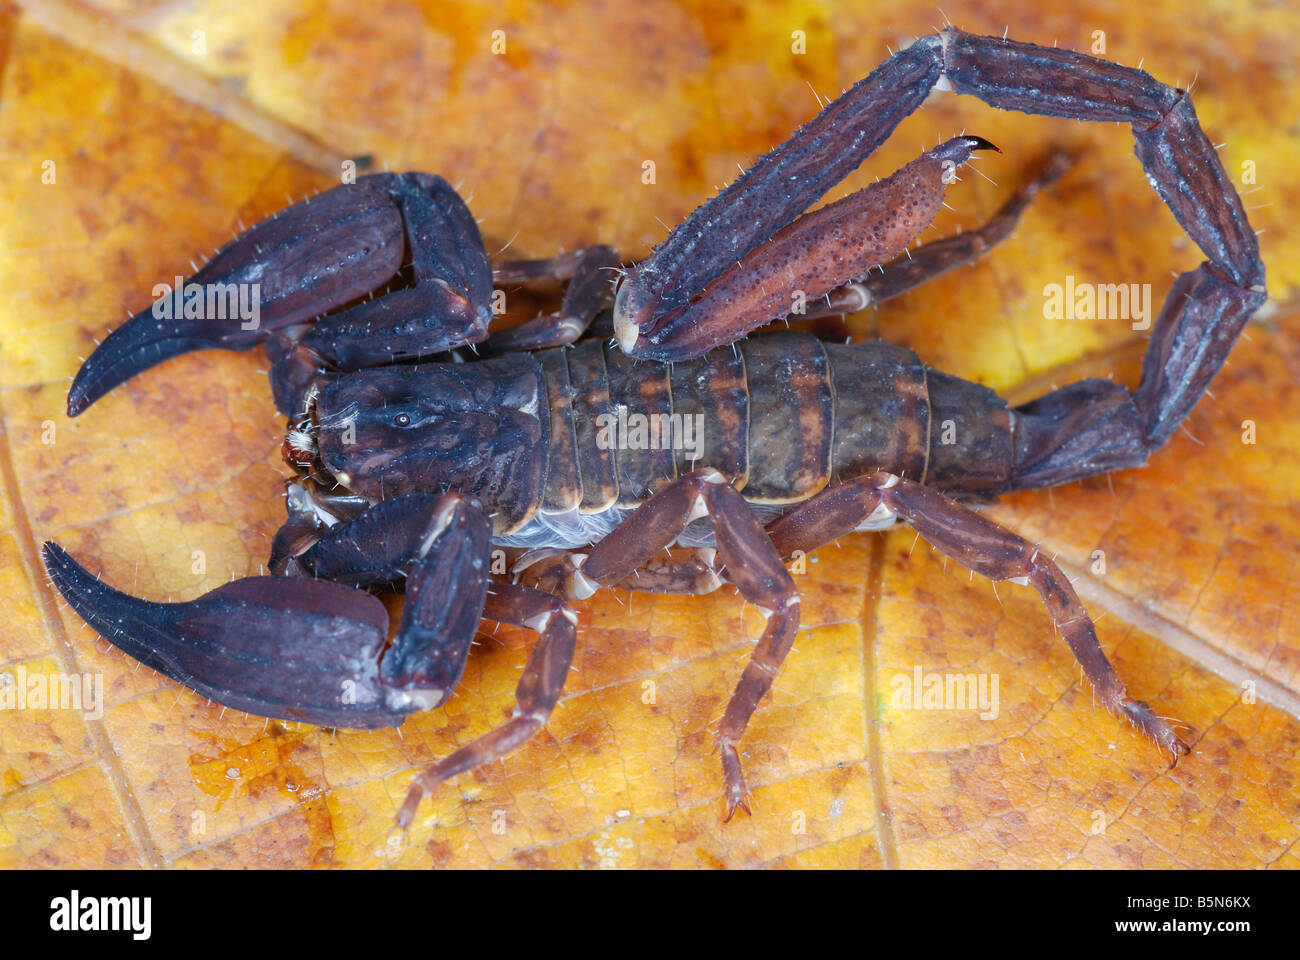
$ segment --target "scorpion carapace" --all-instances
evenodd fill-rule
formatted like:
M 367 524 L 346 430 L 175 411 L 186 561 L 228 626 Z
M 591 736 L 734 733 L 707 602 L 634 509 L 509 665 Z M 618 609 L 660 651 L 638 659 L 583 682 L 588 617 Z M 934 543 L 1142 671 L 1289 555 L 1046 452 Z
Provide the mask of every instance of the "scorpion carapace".
M 700 593 L 729 581 L 768 618 L 718 729 L 727 817 L 748 801 L 738 746 L 751 714 L 772 683 L 799 627 L 799 595 L 782 561 L 849 532 L 902 522 L 975 573 L 1034 585 L 1103 704 L 1177 759 L 1190 750 L 1177 725 L 1131 697 L 1102 652 L 1091 621 L 1063 572 L 1032 545 L 961 503 L 1143 464 L 1193 408 L 1266 293 L 1256 237 L 1186 94 L 1139 71 L 1076 53 L 948 29 L 897 53 L 691 215 L 646 259 L 620 272 L 615 250 L 597 245 L 547 260 L 491 264 L 468 207 L 442 178 L 420 173 L 370 175 L 288 208 L 231 241 L 190 282 L 210 286 L 260 282 L 262 321 L 252 327 L 198 312 L 167 320 L 147 309 L 114 332 L 80 368 L 68 397 L 73 416 L 123 380 L 187 349 L 267 347 L 276 404 L 292 419 L 283 451 L 292 469 L 288 519 L 273 541 L 270 576 L 241 579 L 185 604 L 160 604 L 132 598 L 97 581 L 52 542 L 44 550 L 53 584 L 92 627 L 133 657 L 222 704 L 269 716 L 360 728 L 400 724 L 409 713 L 440 704 L 457 684 L 482 617 L 538 632 L 509 721 L 419 774 L 398 817 L 409 826 L 423 795 L 444 780 L 502 756 L 544 725 L 561 693 L 576 643 L 576 602 L 602 586 Z M 927 368 L 912 352 L 881 343 L 829 344 L 792 332 L 743 337 L 806 299 L 808 316 L 854 312 L 977 257 L 1008 234 L 1031 196 L 1063 173 L 1068 161 L 1058 154 L 983 227 L 906 252 L 973 151 L 997 148 L 973 135 L 946 141 L 885 179 L 809 214 L 803 211 L 862 162 L 938 86 L 1018 111 L 1131 124 L 1147 177 L 1209 260 L 1176 280 L 1153 331 L 1137 390 L 1091 378 L 1012 409 L 989 390 Z M 546 276 L 568 281 L 561 309 L 508 331 L 490 332 L 492 286 Z M 701 424 L 694 442 L 669 447 L 612 441 L 600 431 L 633 415 Z M 386 610 L 367 590 L 404 588 L 402 621 L 389 644 Z M 489 576 L 492 545 L 521 548 L 508 581 Z M 667 561 L 659 553 L 673 543 L 694 548 Z

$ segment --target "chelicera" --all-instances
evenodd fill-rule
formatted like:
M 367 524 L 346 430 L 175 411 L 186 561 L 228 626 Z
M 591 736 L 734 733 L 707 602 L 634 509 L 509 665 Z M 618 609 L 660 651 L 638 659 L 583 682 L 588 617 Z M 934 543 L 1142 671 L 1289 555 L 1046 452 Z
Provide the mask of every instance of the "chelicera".
M 728 581 L 768 619 L 717 730 L 727 818 L 748 801 L 738 748 L 750 716 L 771 686 L 799 626 L 799 594 L 783 562 L 849 532 L 907 523 L 936 548 L 983 576 L 1035 586 L 1104 706 L 1176 759 L 1190 751 L 1179 726 L 1125 693 L 1068 578 L 1030 543 L 971 510 L 970 503 L 1139 465 L 1163 445 L 1209 386 L 1246 321 L 1266 299 L 1256 237 L 1186 94 L 1140 71 L 1072 52 L 947 29 L 895 54 L 680 224 L 648 258 L 622 270 L 615 250 L 599 245 L 547 260 L 491 263 L 470 210 L 444 179 L 423 173 L 369 175 L 291 207 L 241 234 L 191 279 L 203 288 L 260 283 L 261 323 L 143 311 L 109 336 L 77 372 L 67 403 L 73 417 L 123 380 L 188 349 L 266 347 L 276 405 L 291 420 L 283 454 L 296 476 L 288 483 L 288 519 L 274 539 L 269 576 L 240 579 L 185 604 L 137 600 L 98 581 L 53 542 L 43 552 L 52 582 L 89 625 L 129 655 L 223 705 L 267 716 L 356 729 L 398 725 L 412 712 L 437 706 L 455 689 L 481 619 L 521 625 L 538 633 L 509 721 L 418 775 L 398 818 L 409 826 L 424 795 L 443 781 L 505 755 L 546 723 L 571 667 L 578 618 L 572 605 L 603 586 L 702 594 Z M 866 159 L 937 86 L 1020 112 L 1131 124 L 1146 177 L 1209 260 L 1176 280 L 1153 330 L 1137 390 L 1090 378 L 1013 408 L 990 390 L 926 367 L 913 352 L 885 343 L 834 344 L 791 331 L 746 336 L 806 298 L 809 316 L 841 314 L 887 299 L 982 253 L 1009 233 L 1029 199 L 1065 169 L 1056 157 L 982 228 L 906 251 L 933 218 L 958 167 L 993 144 L 973 135 L 949 139 L 873 185 L 810 213 L 803 212 Z M 694 451 L 598 443 L 597 423 L 616 411 L 698 417 L 704 428 Z M 545 277 L 568 281 L 560 311 L 506 331 L 490 332 L 493 286 Z M 390 645 L 387 611 L 371 591 L 405 589 L 403 616 Z M 513 550 L 510 577 L 491 578 L 493 547 Z M 952 421 L 954 440 L 938 443 L 936 425 Z

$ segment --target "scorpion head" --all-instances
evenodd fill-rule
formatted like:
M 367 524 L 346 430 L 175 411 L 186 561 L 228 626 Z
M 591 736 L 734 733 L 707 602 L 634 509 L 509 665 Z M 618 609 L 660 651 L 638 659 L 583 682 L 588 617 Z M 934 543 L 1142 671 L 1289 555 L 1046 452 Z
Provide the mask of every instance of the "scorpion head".
M 331 376 L 320 382 L 308 430 L 293 430 L 285 445 L 293 457 L 314 457 L 318 474 L 374 503 L 408 492 L 431 493 L 450 490 L 477 496 L 502 530 L 511 530 L 529 519 L 541 498 L 548 426 L 537 416 L 543 387 L 535 367 L 527 357 L 511 356 L 465 365 L 440 364 L 389 367 Z

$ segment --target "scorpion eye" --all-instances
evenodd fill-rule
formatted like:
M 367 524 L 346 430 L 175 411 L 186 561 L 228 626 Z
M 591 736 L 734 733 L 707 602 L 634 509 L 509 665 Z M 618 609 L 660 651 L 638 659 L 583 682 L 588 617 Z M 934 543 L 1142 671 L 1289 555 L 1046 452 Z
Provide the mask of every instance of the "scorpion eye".
M 411 419 L 409 415 L 405 413 L 400 413 L 395 416 L 394 421 L 395 425 L 399 427 L 404 427 L 409 426 Z

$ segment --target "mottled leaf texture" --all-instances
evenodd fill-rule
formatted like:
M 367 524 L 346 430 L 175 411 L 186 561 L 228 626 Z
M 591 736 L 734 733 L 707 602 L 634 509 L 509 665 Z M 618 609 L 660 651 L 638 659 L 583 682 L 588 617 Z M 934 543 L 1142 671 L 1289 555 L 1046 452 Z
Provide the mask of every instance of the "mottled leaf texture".
M 1042 545 L 1071 575 L 1131 693 L 1195 727 L 1194 752 L 1171 771 L 1152 746 L 1098 707 L 1032 588 L 973 579 L 905 531 L 848 537 L 810 557 L 797 580 L 804 630 L 741 745 L 756 811 L 724 825 L 712 733 L 763 620 L 729 589 L 698 599 L 604 591 L 583 604 L 575 667 L 547 729 L 506 759 L 446 784 L 423 804 L 408 837 L 393 831 L 394 815 L 416 771 L 506 719 L 534 632 L 486 624 L 456 697 L 395 731 L 334 731 L 225 711 L 108 648 L 47 588 L 38 543 L 52 537 L 113 586 L 156 600 L 189 600 L 234 577 L 258 574 L 283 513 L 280 433 L 260 353 L 199 352 L 175 358 L 119 387 L 74 421 L 64 415 L 69 379 L 99 338 L 245 225 L 338 182 L 345 163 L 442 174 L 468 198 L 490 250 L 531 258 L 601 242 L 640 258 L 706 196 L 815 113 L 818 104 L 942 21 L 934 3 L 780 2 L 353 3 L 34 0 L 0 4 L 0 430 L 0 674 L 19 683 L 54 673 L 102 677 L 103 714 L 29 707 L 0 710 L 0 865 L 147 867 L 700 867 L 1296 867 L 1300 846 L 1300 314 L 1296 306 L 1300 243 L 1286 216 L 1297 204 L 1295 11 L 1282 4 L 1078 2 L 1047 10 L 1012 0 L 964 5 L 960 27 L 1103 54 L 1194 90 L 1197 111 L 1260 231 L 1270 295 L 1207 396 L 1147 467 L 1003 499 L 991 515 Z M 1085 375 L 1136 385 L 1145 335 L 1128 319 L 1050 319 L 1043 314 L 1047 283 L 1150 283 L 1152 317 L 1174 275 L 1203 259 L 1145 181 L 1126 126 L 1018 116 L 938 92 L 832 199 L 963 130 L 998 143 L 954 184 L 928 241 L 988 218 L 1057 146 L 1077 154 L 1076 166 L 1026 210 L 1014 235 L 985 259 L 850 320 L 851 332 L 911 347 L 932 365 L 1024 400 Z M 909 709 L 902 699 L 917 675 L 997 678 L 998 708 Z

